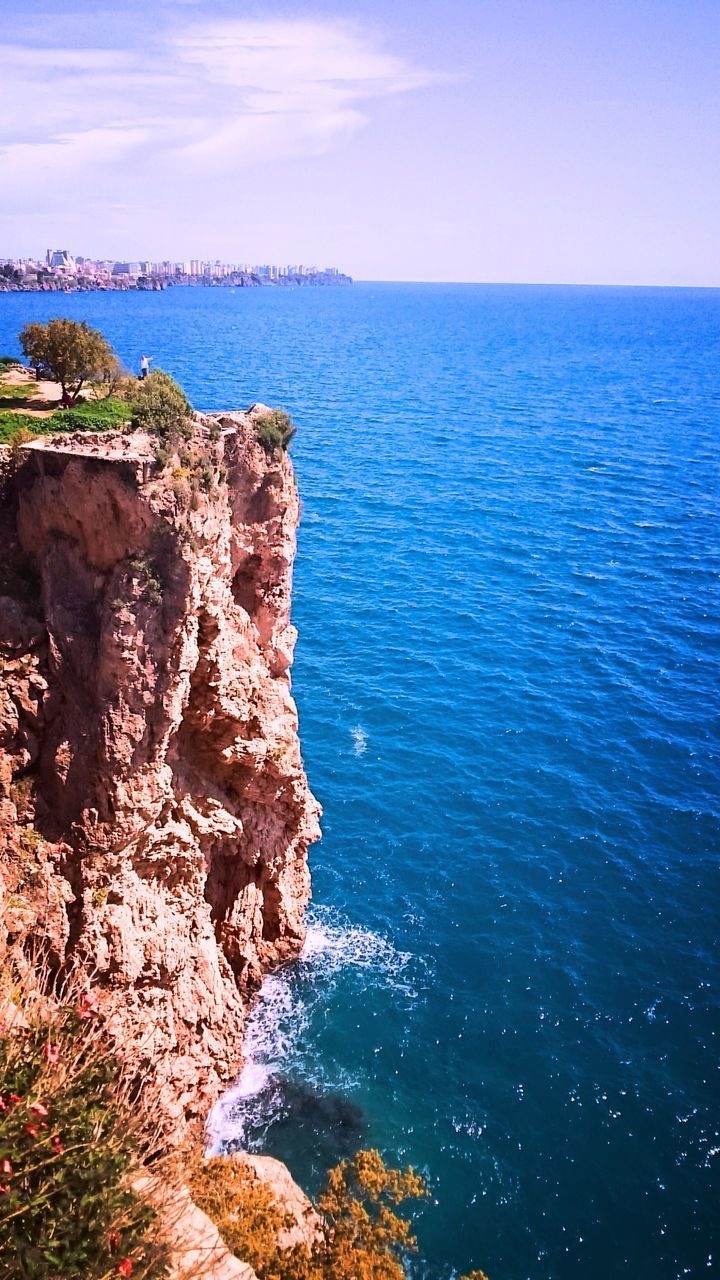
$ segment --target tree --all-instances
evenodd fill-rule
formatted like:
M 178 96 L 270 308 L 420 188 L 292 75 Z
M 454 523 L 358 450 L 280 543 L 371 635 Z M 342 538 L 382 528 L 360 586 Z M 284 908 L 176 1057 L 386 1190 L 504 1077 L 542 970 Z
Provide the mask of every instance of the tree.
M 26 324 L 20 334 L 20 343 L 25 354 L 35 366 L 39 374 L 60 382 L 63 407 L 75 405 L 85 382 L 92 380 L 101 380 L 117 360 L 104 335 L 84 322 L 79 323 L 69 319 L 51 319 L 47 324 L 33 323 Z
M 192 433 L 192 407 L 184 392 L 171 376 L 160 370 L 155 370 L 147 377 L 135 383 L 130 392 L 131 424 L 134 429 L 140 429 L 157 436 L 165 442 L 173 442 L 179 439 L 188 439 Z

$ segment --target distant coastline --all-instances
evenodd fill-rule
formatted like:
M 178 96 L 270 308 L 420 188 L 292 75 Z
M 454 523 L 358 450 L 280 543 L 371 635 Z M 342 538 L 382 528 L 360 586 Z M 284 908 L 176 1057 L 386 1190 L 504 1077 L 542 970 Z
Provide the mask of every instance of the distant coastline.
M 160 291 L 172 286 L 195 287 L 259 287 L 267 285 L 296 286 L 352 285 L 352 278 L 333 266 L 280 265 L 214 261 L 192 258 L 180 262 L 143 260 L 121 261 L 74 256 L 66 249 L 48 249 L 43 258 L 0 258 L 0 292 L 35 292 Z

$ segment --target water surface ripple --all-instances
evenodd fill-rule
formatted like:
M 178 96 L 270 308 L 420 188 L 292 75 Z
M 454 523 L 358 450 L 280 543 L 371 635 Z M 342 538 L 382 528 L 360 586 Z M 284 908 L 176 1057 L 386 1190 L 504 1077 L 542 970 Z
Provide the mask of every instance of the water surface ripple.
M 145 350 L 185 382 L 197 406 L 216 409 L 260 400 L 289 407 L 301 425 L 293 448 L 305 505 L 294 596 L 299 642 L 294 678 L 309 778 L 325 808 L 324 841 L 313 854 L 316 909 L 310 951 L 296 971 L 272 982 L 253 1029 L 258 1106 L 238 1113 L 247 1139 L 278 1153 L 312 1186 L 329 1160 L 360 1139 L 427 1171 L 434 1194 L 419 1216 L 426 1273 L 447 1278 L 451 1267 L 483 1266 L 494 1280 L 662 1280 L 718 1274 L 718 833 L 718 370 L 720 293 L 709 291 L 360 285 L 350 290 L 175 291 L 160 295 L 0 297 L 0 348 L 9 350 L 21 321 L 56 313 L 84 316 L 105 330 L 129 362 Z

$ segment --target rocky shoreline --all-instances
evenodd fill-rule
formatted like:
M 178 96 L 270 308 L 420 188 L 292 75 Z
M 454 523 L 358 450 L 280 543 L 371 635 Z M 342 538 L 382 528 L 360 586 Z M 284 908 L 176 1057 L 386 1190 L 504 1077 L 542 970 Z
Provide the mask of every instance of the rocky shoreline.
M 230 276 L 214 278 L 188 276 L 184 277 L 142 276 L 135 278 L 122 276 L 99 283 L 91 279 L 76 281 L 60 276 L 29 282 L 15 282 L 0 276 L 0 292 L 24 293 L 35 292 L 69 293 L 147 291 L 163 291 L 176 288 L 255 288 L 272 287 L 289 288 L 300 287 L 325 288 L 345 287 L 353 284 L 352 278 L 342 273 L 327 275 L 323 273 L 265 278 L 249 272 L 241 272 Z

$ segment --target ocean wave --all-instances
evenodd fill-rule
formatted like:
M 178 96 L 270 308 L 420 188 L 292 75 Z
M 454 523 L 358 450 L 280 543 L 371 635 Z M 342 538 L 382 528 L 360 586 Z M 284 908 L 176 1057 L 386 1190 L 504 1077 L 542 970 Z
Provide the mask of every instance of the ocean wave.
M 207 1126 L 207 1153 L 214 1154 L 248 1145 L 263 1145 L 250 1135 L 264 1134 L 288 1103 L 282 1079 L 292 1072 L 303 1076 L 302 1049 L 311 1016 L 320 1003 L 332 1003 L 335 984 L 341 973 L 353 968 L 363 970 L 365 984 L 390 985 L 399 995 L 415 996 L 409 973 L 415 958 L 397 949 L 390 940 L 367 928 L 350 923 L 337 911 L 315 907 L 308 914 L 308 927 L 304 945 L 296 963 L 266 977 L 246 1022 L 244 1066 L 236 1082 L 222 1095 L 210 1113 Z M 324 1082 L 321 1078 L 311 1081 L 311 1088 L 322 1088 Z

